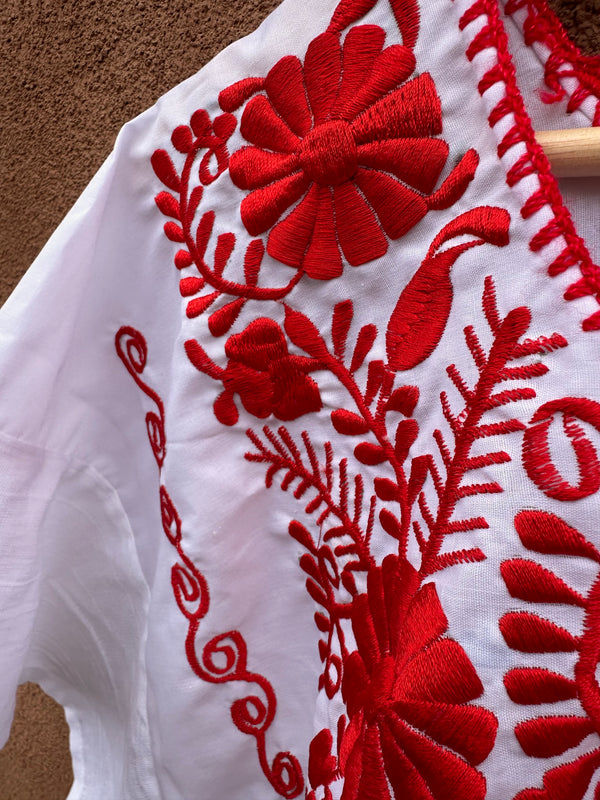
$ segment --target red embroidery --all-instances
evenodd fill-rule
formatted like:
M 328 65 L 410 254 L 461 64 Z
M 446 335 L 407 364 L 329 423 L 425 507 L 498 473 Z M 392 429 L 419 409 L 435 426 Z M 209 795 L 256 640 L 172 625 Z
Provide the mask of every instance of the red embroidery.
M 180 611 L 188 619 L 188 631 L 185 644 L 185 649 L 189 664 L 198 677 L 210 683 L 243 682 L 251 685 L 253 693 L 235 700 L 231 707 L 232 719 L 239 730 L 255 738 L 260 763 L 265 775 L 276 792 L 284 798 L 296 798 L 304 788 L 302 769 L 297 759 L 290 752 L 278 752 L 270 763 L 267 753 L 266 734 L 275 717 L 276 697 L 272 686 L 264 676 L 249 671 L 247 665 L 247 645 L 239 631 L 229 631 L 215 637 L 204 645 L 200 660 L 197 651 L 197 635 L 201 620 L 209 611 L 210 599 L 207 581 L 183 550 L 182 535 L 182 522 L 165 486 L 161 485 L 159 490 L 161 514 L 164 533 L 177 552 L 179 560 L 172 568 L 171 579 L 174 596 Z M 164 427 L 164 408 L 160 396 L 139 379 L 147 364 L 147 345 L 142 333 L 125 325 L 116 333 L 115 342 L 117 353 L 138 385 L 158 406 L 160 417 L 151 412 L 146 415 L 149 439 L 160 473 L 166 452 L 166 439 Z
M 215 218 L 211 210 L 198 215 L 203 186 L 190 190 L 190 177 L 204 146 L 193 124 L 175 140 L 187 150 L 181 174 L 162 154 L 154 168 L 165 185 L 180 196 L 156 199 L 160 211 L 176 220 L 164 228 L 169 237 L 185 245 L 174 257 L 178 269 L 196 268 L 197 274 L 183 276 L 180 286 L 189 318 L 202 315 L 225 294 L 227 301 L 208 317 L 208 330 L 214 338 L 227 334 L 248 300 L 286 300 L 284 326 L 260 316 L 225 341 L 224 358 L 210 356 L 196 339 L 186 341 L 186 354 L 197 370 L 223 386 L 213 408 L 220 424 L 235 425 L 242 408 L 254 417 L 293 420 L 321 411 L 320 372 L 344 389 L 349 406 L 331 409 L 331 423 L 339 435 L 355 437 L 350 457 L 337 457 L 330 442 L 316 444 L 307 430 L 296 436 L 284 425 L 246 431 L 253 446 L 246 459 L 266 466 L 266 488 L 276 483 L 301 502 L 315 533 L 296 520 L 289 523 L 290 536 L 303 550 L 299 561 L 315 611 L 322 671 L 318 686 L 332 699 L 340 690 L 348 712 L 339 718 L 335 752 L 333 731 L 322 729 L 309 745 L 309 800 L 333 800 L 332 783 L 343 780 L 342 800 L 436 796 L 461 800 L 485 795 L 485 780 L 475 767 L 491 752 L 498 723 L 488 710 L 470 704 L 484 689 L 464 649 L 452 639 L 431 575 L 456 564 L 473 564 L 486 558 L 480 547 L 443 549 L 448 536 L 487 529 L 486 517 L 457 514 L 461 499 L 504 491 L 498 481 L 479 481 L 471 473 L 511 461 L 507 452 L 485 448 L 489 437 L 520 432 L 526 427 L 517 416 L 496 410 L 536 395 L 529 385 L 508 389 L 502 384 L 541 377 L 548 368 L 535 358 L 567 345 L 560 335 L 523 340 L 531 320 L 527 307 L 499 315 L 492 279 L 486 278 L 482 304 L 491 342 L 487 349 L 471 324 L 463 332 L 475 367 L 476 381 L 471 385 L 454 363 L 446 369 L 461 406 L 442 392 L 441 406 L 453 443 L 440 429 L 433 432 L 433 454 L 425 449 L 417 418 L 419 389 L 396 381 L 399 373 L 425 362 L 440 342 L 450 313 L 453 293 L 450 272 L 465 249 L 484 244 L 507 245 L 509 214 L 498 208 L 474 208 L 446 225 L 434 239 L 423 262 L 401 294 L 385 328 L 386 362 L 370 356 L 379 332 L 374 324 L 365 324 L 351 337 L 354 313 L 352 300 L 339 301 L 333 309 L 330 336 L 322 334 L 308 315 L 293 306 L 288 297 L 305 271 L 314 278 L 332 279 L 341 273 L 342 257 L 356 266 L 386 252 L 389 238 L 399 238 L 431 209 L 449 207 L 463 194 L 477 167 L 477 153 L 470 151 L 435 192 L 449 149 L 441 139 L 440 103 L 429 75 L 407 80 L 413 72 L 418 16 L 413 0 L 392 1 L 404 44 L 384 47 L 384 32 L 374 25 L 351 28 L 341 45 L 341 32 L 374 5 L 375 0 L 344 0 L 337 8 L 328 31 L 310 44 L 303 62 L 292 56 L 279 61 L 265 79 L 249 78 L 221 92 L 220 106 L 230 113 L 245 104 L 240 131 L 251 145 L 232 155 L 229 174 L 248 194 L 242 204 L 242 218 L 252 236 L 268 232 L 268 254 L 295 268 L 294 277 L 283 287 L 260 286 L 263 242 L 254 239 L 247 248 L 242 279 L 230 264 L 236 237 L 220 232 L 210 254 Z M 378 565 L 372 551 L 371 540 L 377 523 L 399 551 Z M 505 619 L 504 628 L 514 628 L 514 641 L 529 641 L 519 620 Z M 555 625 L 556 641 L 571 648 L 574 639 Z M 368 496 L 362 464 L 374 472 L 373 493 Z M 382 186 L 396 205 L 394 216 L 380 197 Z M 475 239 L 441 250 L 453 238 L 467 234 Z M 544 573 L 546 593 L 557 591 L 556 581 Z M 357 648 L 351 653 L 346 640 L 351 624 Z M 409 545 L 420 564 L 408 564 Z
M 502 158 L 514 145 L 525 144 L 526 152 L 516 160 L 507 173 L 507 185 L 513 186 L 527 176 L 534 174 L 539 178 L 539 188 L 528 198 L 520 213 L 527 219 L 545 206 L 550 206 L 555 217 L 531 239 L 530 250 L 537 252 L 558 237 L 564 237 L 565 247 L 548 268 L 549 275 L 555 276 L 574 266 L 579 266 L 580 276 L 564 293 L 566 301 L 591 294 L 600 304 L 600 267 L 594 263 L 582 238 L 578 236 L 568 209 L 564 206 L 558 186 L 552 174 L 549 162 L 538 144 L 517 85 L 514 67 L 508 46 L 507 36 L 501 21 L 496 0 L 476 0 L 461 19 L 460 28 L 464 29 L 479 18 L 484 17 L 484 27 L 477 26 L 477 32 L 467 50 L 467 57 L 471 60 L 484 50 L 488 53 L 492 47 L 496 50 L 496 63 L 486 73 L 479 83 L 479 91 L 482 95 L 500 82 L 504 85 L 504 94 L 489 115 L 490 126 L 494 127 L 509 115 L 513 115 L 514 121 L 498 145 L 498 155 Z M 587 331 L 600 329 L 600 309 L 582 322 L 582 328 Z
M 341 743 L 340 770 L 345 777 L 342 800 L 371 797 L 385 798 L 414 798 L 434 795 L 453 800 L 460 798 L 485 798 L 485 778 L 473 767 L 485 759 L 493 747 L 497 726 L 495 716 L 483 708 L 465 705 L 483 694 L 483 687 L 466 653 L 455 641 L 445 636 L 448 624 L 433 583 L 422 585 L 419 575 L 406 560 L 391 555 L 369 572 L 367 593 L 354 596 L 352 604 L 352 624 L 358 648 L 345 658 L 342 693 L 350 719 Z
M 503 682 L 512 701 L 521 705 L 552 704 L 575 698 L 579 701 L 583 715 L 543 715 L 518 723 L 514 732 L 526 755 L 538 758 L 560 757 L 582 743 L 590 734 L 600 734 L 600 692 L 596 677 L 596 670 L 600 655 L 600 572 L 587 597 L 581 596 L 556 574 L 533 561 L 512 558 L 502 564 L 502 575 L 511 596 L 528 602 L 567 604 L 583 609 L 583 634 L 578 636 L 535 613 L 521 612 L 505 614 L 500 621 L 500 629 L 509 647 L 525 653 L 577 653 L 573 679 L 559 673 L 536 667 L 516 667 L 506 674 Z M 578 531 L 553 514 L 541 511 L 522 511 L 515 517 L 515 526 L 522 543 L 528 550 L 542 554 L 585 558 L 600 565 L 600 552 Z M 514 800 L 582 800 L 600 763 L 600 745 L 592 750 L 546 771 L 542 789 L 528 788 L 519 793 Z M 597 785 L 594 797 L 600 790 Z
M 587 497 L 597 492 L 600 487 L 600 464 L 596 449 L 577 422 L 579 420 L 591 425 L 600 432 L 600 404 L 589 399 L 568 397 L 558 400 L 550 401 L 542 405 L 532 418 L 523 440 L 523 464 L 531 480 L 548 496 L 561 501 L 572 501 Z M 572 446 L 576 460 L 580 478 L 578 484 L 574 486 L 563 478 L 553 462 L 549 446 L 549 433 L 556 413 L 562 414 L 563 429 Z
M 245 106 L 240 131 L 250 145 L 231 155 L 230 178 L 239 188 L 251 191 L 241 204 L 242 222 L 253 237 L 269 231 L 267 250 L 270 256 L 319 280 L 338 278 L 343 269 L 342 256 L 354 267 L 386 254 L 389 239 L 402 237 L 423 218 L 429 209 L 447 208 L 460 198 L 474 176 L 479 157 L 471 149 L 437 191 L 433 192 L 448 157 L 448 144 L 437 137 L 442 129 L 440 101 L 429 73 L 406 82 L 415 68 L 415 57 L 409 46 L 393 45 L 384 48 L 385 32 L 373 24 L 351 28 L 341 45 L 340 27 L 372 3 L 341 4 L 328 31 L 311 42 L 303 64 L 295 55 L 282 58 L 262 81 L 244 81 L 220 93 L 220 107 L 232 112 L 252 94 L 263 91 Z M 410 42 L 415 23 L 409 22 L 403 27 Z M 279 219 L 295 202 L 300 201 L 284 219 Z M 403 20 L 402 3 L 396 3 L 396 11 Z
M 239 413 L 233 400 L 234 394 L 238 394 L 245 409 L 258 418 L 266 418 L 272 415 L 283 421 L 295 419 L 304 414 L 319 411 L 322 407 L 318 385 L 306 374 L 319 368 L 319 364 L 312 359 L 289 355 L 284 333 L 276 322 L 267 318 L 261 318 L 254 321 L 241 333 L 230 337 L 225 345 L 225 353 L 229 360 L 224 370 L 212 364 L 198 343 L 194 341 L 185 343 L 189 358 L 196 367 L 223 382 L 224 390 L 214 403 L 215 416 L 224 425 L 233 425 L 238 421 Z
M 576 79 L 579 85 L 575 91 L 570 94 L 566 109 L 569 114 L 578 109 L 587 98 L 593 97 L 596 102 L 592 125 L 600 125 L 600 56 L 585 56 L 570 39 L 563 25 L 545 0 L 508 0 L 505 7 L 505 14 L 513 14 L 524 7 L 528 11 L 524 26 L 525 41 L 529 45 L 539 42 L 545 45 L 550 52 L 544 66 L 544 79 L 551 92 L 540 93 L 542 100 L 547 103 L 553 103 L 561 100 L 568 94 L 561 82 L 564 78 Z

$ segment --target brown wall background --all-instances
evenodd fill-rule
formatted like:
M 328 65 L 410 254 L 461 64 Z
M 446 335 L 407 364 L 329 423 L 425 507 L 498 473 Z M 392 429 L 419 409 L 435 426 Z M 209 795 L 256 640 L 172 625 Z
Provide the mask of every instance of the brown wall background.
M 127 0 L 4 0 L 0 14 L 0 61 L 3 81 L 0 107 L 0 304 L 5 299 L 110 151 L 122 124 L 153 104 L 166 91 L 195 72 L 227 44 L 251 32 L 281 0 Z M 67 729 L 62 708 L 31 683 L 19 689 L 17 708 L 10 740 L 0 754 L 0 800 L 65 800 L 72 782 Z M 600 0 L 549 0 L 583 51 L 600 53 Z

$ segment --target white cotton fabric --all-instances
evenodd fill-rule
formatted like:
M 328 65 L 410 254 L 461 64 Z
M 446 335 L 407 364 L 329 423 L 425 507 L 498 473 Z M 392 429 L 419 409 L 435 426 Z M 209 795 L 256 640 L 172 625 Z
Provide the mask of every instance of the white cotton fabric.
M 194 675 L 185 656 L 186 621 L 176 605 L 170 580 L 177 554 L 162 532 L 158 486 L 165 485 L 182 520 L 184 550 L 209 583 L 210 611 L 200 624 L 199 645 L 224 631 L 240 630 L 248 646 L 248 668 L 268 678 L 277 696 L 276 717 L 266 736 L 268 757 L 289 749 L 300 761 L 307 780 L 308 746 L 317 731 L 335 725 L 344 708 L 339 697 L 330 702 L 316 686 L 321 669 L 312 601 L 297 561 L 303 550 L 287 533 L 289 521 L 304 514 L 292 494 L 264 487 L 264 466 L 246 462 L 246 428 L 264 424 L 240 408 L 241 422 L 231 429 L 218 424 L 212 409 L 219 386 L 191 366 L 183 342 L 197 338 L 211 356 L 222 361 L 223 340 L 209 337 L 204 317 L 187 320 L 172 258 L 178 246 L 166 238 L 154 197 L 162 188 L 149 161 L 157 147 L 171 151 L 170 133 L 200 107 L 215 118 L 220 90 L 245 76 L 263 75 L 283 56 L 296 53 L 303 61 L 308 43 L 328 26 L 336 0 L 285 0 L 254 34 L 236 43 L 122 129 L 107 160 L 0 312 L 0 742 L 8 738 L 17 684 L 33 679 L 66 707 L 75 777 L 69 800 L 266 800 L 277 796 L 259 766 L 254 739 L 234 727 L 229 708 L 249 687 L 238 683 L 208 684 Z M 442 424 L 438 394 L 448 387 L 447 364 L 471 370 L 462 330 L 470 323 L 485 331 L 481 300 L 485 275 L 493 275 L 501 313 L 525 304 L 532 312 L 531 336 L 561 332 L 570 346 L 547 357 L 548 375 L 535 381 L 536 399 L 521 402 L 518 415 L 526 422 L 544 401 L 571 395 L 600 401 L 597 333 L 582 333 L 581 322 L 598 308 L 590 296 L 567 304 L 561 295 L 574 279 L 573 270 L 551 280 L 546 269 L 565 244 L 559 239 L 533 254 L 529 240 L 553 215 L 546 207 L 525 221 L 519 211 L 538 181 L 534 175 L 509 189 L 504 178 L 519 148 L 498 159 L 496 145 L 509 120 L 490 130 L 486 116 L 502 94 L 500 85 L 480 97 L 476 83 L 494 59 L 488 48 L 469 63 L 464 52 L 481 21 L 460 32 L 458 22 L 471 0 L 421 0 L 421 30 L 415 50 L 418 72 L 430 71 L 442 103 L 444 137 L 451 149 L 444 176 L 471 146 L 481 155 L 476 177 L 462 198 L 448 210 L 430 213 L 381 258 L 324 283 L 304 279 L 294 291 L 293 302 L 327 335 L 334 303 L 351 296 L 355 307 L 354 337 L 362 323 L 375 322 L 380 332 L 372 356 L 385 358 L 384 330 L 393 307 L 437 232 L 460 213 L 481 205 L 501 206 L 511 214 L 510 244 L 504 249 L 484 245 L 463 254 L 453 270 L 454 305 L 444 336 L 432 357 L 403 377 L 420 388 L 419 421 L 423 442 Z M 498 570 L 503 559 L 530 556 L 516 537 L 512 520 L 522 508 L 539 508 L 559 515 L 599 546 L 597 494 L 568 505 L 544 496 L 524 474 L 518 436 L 500 442 L 513 459 L 489 472 L 506 490 L 499 498 L 477 497 L 462 500 L 461 517 L 485 513 L 490 529 L 456 536 L 460 547 L 482 547 L 488 560 L 445 570 L 434 577 L 452 637 L 466 650 L 486 689 L 477 703 L 495 712 L 500 722 L 496 746 L 482 766 L 490 800 L 507 800 L 527 786 L 541 787 L 548 760 L 526 757 L 512 731 L 525 712 L 508 701 L 501 677 L 525 657 L 507 647 L 497 627 L 502 613 L 530 607 L 509 597 Z M 165 403 L 167 454 L 160 479 L 147 437 L 145 414 L 157 408 L 133 381 L 115 352 L 115 334 L 124 324 L 144 333 L 149 358 L 142 379 Z M 331 441 L 338 456 L 351 456 L 354 441 L 334 432 L 327 411 L 348 405 L 338 385 L 325 373 L 317 375 L 324 411 L 288 424 L 296 436 L 309 424 L 315 442 Z M 239 241 L 233 257 L 239 262 L 250 238 L 240 220 L 241 193 L 224 173 L 206 192 L 202 203 L 216 211 L 218 231 L 233 231 Z M 584 209 L 590 251 L 599 252 L 600 202 L 584 185 L 570 186 L 568 196 Z M 583 559 L 561 560 L 560 576 L 584 594 L 596 575 Z M 268 315 L 282 324 L 284 309 L 277 303 L 248 303 L 232 331 L 239 332 L 255 317 Z M 364 20 L 384 27 L 388 43 L 400 41 L 388 2 L 380 1 Z M 533 55 L 522 69 L 526 100 L 542 84 L 543 68 Z M 395 545 L 376 525 L 372 548 L 379 562 Z M 556 443 L 556 456 L 568 477 L 577 481 L 567 442 Z M 573 630 L 576 611 L 551 607 L 551 619 Z M 561 120 L 561 105 L 543 107 L 543 121 Z M 289 269 L 266 257 L 264 273 L 273 276 Z M 523 51 L 520 33 L 509 22 L 511 47 Z M 238 129 L 229 143 L 230 153 L 245 144 Z M 577 713 L 577 701 L 565 701 L 563 714 Z M 529 663 L 540 666 L 546 657 L 534 656 Z M 559 662 L 572 670 L 570 653 Z M 343 782 L 331 785 L 338 800 Z M 591 749 L 588 740 L 571 754 Z M 598 447 L 598 433 L 585 430 Z

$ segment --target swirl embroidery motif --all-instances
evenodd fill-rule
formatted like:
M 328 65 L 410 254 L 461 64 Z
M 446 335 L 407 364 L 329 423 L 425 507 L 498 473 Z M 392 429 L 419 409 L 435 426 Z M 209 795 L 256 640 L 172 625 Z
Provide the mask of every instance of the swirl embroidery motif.
M 402 380 L 402 374 L 429 359 L 444 334 L 453 304 L 452 270 L 469 248 L 508 245 L 509 214 L 499 207 L 474 207 L 441 228 L 398 298 L 384 330 L 386 361 L 371 355 L 380 332 L 373 323 L 356 329 L 353 299 L 335 301 L 327 336 L 293 301 L 293 291 L 303 277 L 324 280 L 338 278 L 345 262 L 355 267 L 379 257 L 431 210 L 450 207 L 465 193 L 477 167 L 477 153 L 469 151 L 435 190 L 450 149 L 441 138 L 440 104 L 430 75 L 412 78 L 419 14 L 415 0 L 391 0 L 403 44 L 384 47 L 385 35 L 377 26 L 355 24 L 377 0 L 341 0 L 326 32 L 309 44 L 304 60 L 286 56 L 263 78 L 248 78 L 222 91 L 219 100 L 224 113 L 212 120 L 202 108 L 172 133 L 173 148 L 184 157 L 180 168 L 164 148 L 152 154 L 152 167 L 166 189 L 155 196 L 168 239 L 181 245 L 174 258 L 189 320 L 206 316 L 209 335 L 217 339 L 230 333 L 244 307 L 273 300 L 285 305 L 283 326 L 263 314 L 226 338 L 221 359 L 211 357 L 195 337 L 184 342 L 189 362 L 216 385 L 213 414 L 224 427 L 238 424 L 241 414 L 287 423 L 306 417 L 306 429 L 298 437 L 284 424 L 246 431 L 251 445 L 245 459 L 266 467 L 266 486 L 291 492 L 314 522 L 314 534 L 297 519 L 289 523 L 289 536 L 305 550 L 298 561 L 314 604 L 322 669 L 318 686 L 330 699 L 339 694 L 346 708 L 334 732 L 323 728 L 309 745 L 307 800 L 332 800 L 334 783 L 341 782 L 341 800 L 393 799 L 484 800 L 487 784 L 478 768 L 495 745 L 497 719 L 488 709 L 474 703 L 485 690 L 464 648 L 452 638 L 433 575 L 459 564 L 475 565 L 487 558 L 480 547 L 447 547 L 454 534 L 464 537 L 489 527 L 484 516 L 460 516 L 460 500 L 504 492 L 499 482 L 478 477 L 511 459 L 488 440 L 525 431 L 527 426 L 508 408 L 537 395 L 530 382 L 549 371 L 540 359 L 568 344 L 559 334 L 525 339 L 532 317 L 524 306 L 500 315 L 492 278 L 485 279 L 482 297 L 485 331 L 468 324 L 463 336 L 477 376 L 471 385 L 454 363 L 446 371 L 461 408 L 443 391 L 439 399 L 446 430 L 436 429 L 428 449 L 419 430 L 419 388 Z M 267 761 L 265 735 L 275 712 L 275 697 L 266 679 L 248 671 L 246 645 L 239 632 L 227 632 L 209 642 L 198 659 L 195 636 L 208 609 L 208 587 L 181 546 L 181 522 L 165 488 L 160 489 L 165 532 L 180 557 L 172 576 L 175 601 L 189 622 L 186 655 L 195 674 L 206 681 L 242 680 L 260 686 L 265 700 L 250 696 L 235 703 L 231 713 L 238 729 L 255 736 L 261 768 L 281 796 L 295 797 L 305 788 L 299 761 L 287 752 Z M 228 172 L 233 183 L 246 192 L 239 213 L 252 238 L 242 259 L 231 259 L 237 244 L 233 232 L 215 232 L 215 212 L 201 208 L 205 187 Z M 316 441 L 309 420 L 324 413 L 318 379 L 324 372 L 344 390 L 348 404 L 330 412 L 330 423 L 352 455 L 337 456 L 331 441 Z M 157 403 L 157 397 L 138 379 L 146 360 L 139 333 L 123 327 L 116 338 L 119 354 L 139 386 Z M 265 254 L 295 270 L 283 285 L 265 285 L 261 272 Z M 371 543 L 376 527 L 397 549 L 377 563 Z M 248 145 L 229 156 L 229 143 L 242 107 L 240 131 Z M 131 346 L 144 355 L 129 365 Z M 218 668 L 214 654 L 225 655 L 226 666 Z M 124 348 L 119 337 L 136 341 Z

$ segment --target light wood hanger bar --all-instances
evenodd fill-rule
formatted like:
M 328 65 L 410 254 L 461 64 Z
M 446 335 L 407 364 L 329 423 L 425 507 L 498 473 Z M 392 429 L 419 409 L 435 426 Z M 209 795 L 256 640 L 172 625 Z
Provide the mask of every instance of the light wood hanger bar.
M 587 128 L 563 130 L 542 131 L 536 132 L 536 139 L 543 149 L 550 162 L 554 175 L 558 177 L 600 177 L 600 128 L 595 128 Z

